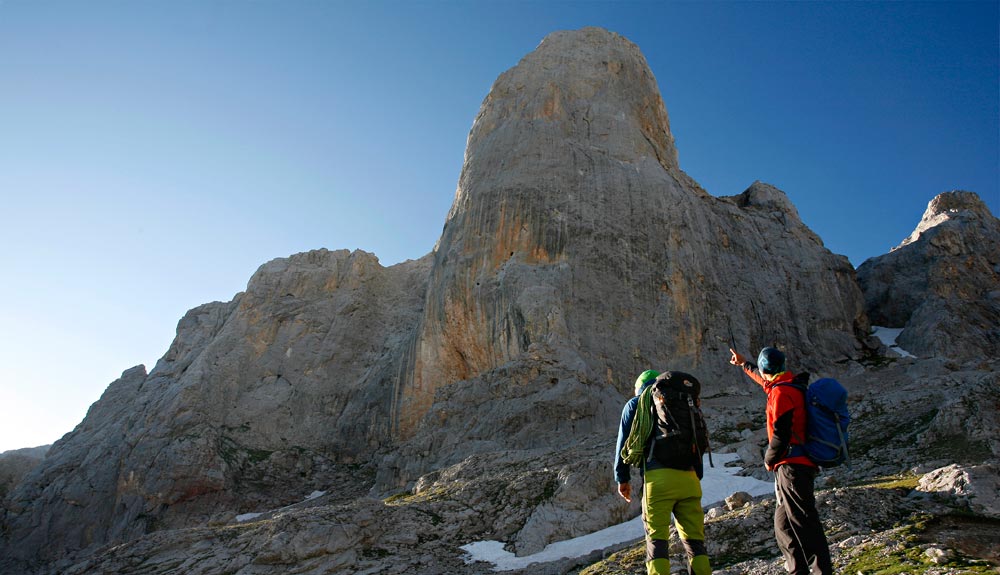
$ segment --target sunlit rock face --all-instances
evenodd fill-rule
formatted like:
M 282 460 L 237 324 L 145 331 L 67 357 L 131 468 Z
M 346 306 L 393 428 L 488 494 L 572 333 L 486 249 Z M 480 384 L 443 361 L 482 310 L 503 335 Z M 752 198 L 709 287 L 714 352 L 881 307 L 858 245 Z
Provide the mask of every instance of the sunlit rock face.
M 712 198 L 680 170 L 667 115 L 655 81 L 639 49 L 620 36 L 597 28 L 551 34 L 515 67 L 501 75 L 486 98 L 472 128 L 456 197 L 437 249 L 411 379 L 404 384 L 400 426 L 407 433 L 429 405 L 438 386 L 471 378 L 522 357 L 539 344 L 566 351 L 580 362 L 581 376 L 623 390 L 638 371 L 651 366 L 681 366 L 717 375 L 725 361 L 731 325 L 737 343 L 745 349 L 771 343 L 787 344 L 799 360 L 852 357 L 855 347 L 855 328 L 864 320 L 851 265 L 824 249 L 821 240 L 803 225 L 785 193 L 759 182 L 738 197 Z
M 802 222 L 786 193 L 759 181 L 738 196 L 712 198 L 681 170 L 658 86 L 639 48 L 617 34 L 591 28 L 551 34 L 516 66 L 498 77 L 473 124 L 455 199 L 436 250 L 424 312 L 399 391 L 398 420 L 400 436 L 417 442 L 416 454 L 455 453 L 447 437 L 466 437 L 473 430 L 492 445 L 511 443 L 501 431 L 517 420 L 520 440 L 546 444 L 552 425 L 542 393 L 551 386 L 560 386 L 552 401 L 584 397 L 573 413 L 576 434 L 607 429 L 637 373 L 651 367 L 685 369 L 698 374 L 711 390 L 720 378 L 732 376 L 727 363 L 732 342 L 746 353 L 774 343 L 788 349 L 796 368 L 823 369 L 856 357 L 868 327 L 853 269 L 846 258 L 832 254 Z M 422 470 L 409 455 L 393 465 Z M 455 414 L 457 405 L 477 423 L 472 427 Z M 442 433 L 441 441 L 428 441 L 426 433 Z
M 858 268 L 858 279 L 864 291 L 866 308 L 873 324 L 904 329 L 897 340 L 901 348 L 922 357 L 942 357 L 960 361 L 976 361 L 1000 356 L 1000 222 L 974 192 L 955 191 L 940 194 L 931 201 L 913 233 L 889 253 L 869 260 Z
M 363 479 L 349 467 L 360 458 L 365 462 L 388 436 L 394 363 L 420 312 L 429 266 L 428 257 L 384 269 L 371 253 L 319 250 L 267 262 L 252 276 L 246 291 L 227 303 L 213 302 L 191 310 L 179 321 L 175 341 L 149 374 L 142 366 L 126 371 L 91 408 L 82 423 L 53 446 L 44 461 L 10 494 L 6 508 L 7 557 L 32 561 L 95 548 L 106 542 L 130 539 L 150 531 L 226 519 L 236 513 L 284 505 L 315 489 L 365 490 Z

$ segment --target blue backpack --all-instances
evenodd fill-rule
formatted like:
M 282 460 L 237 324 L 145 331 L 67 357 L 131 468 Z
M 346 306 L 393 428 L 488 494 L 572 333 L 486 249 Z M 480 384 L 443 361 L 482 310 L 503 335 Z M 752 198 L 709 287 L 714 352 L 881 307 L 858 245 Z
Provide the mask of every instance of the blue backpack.
M 805 454 L 816 464 L 825 468 L 834 467 L 845 463 L 850 467 L 848 447 L 849 435 L 847 429 L 851 419 L 847 406 L 847 391 L 839 382 L 831 378 L 822 378 L 808 385 L 800 383 L 786 384 L 804 391 L 807 416 L 807 438 L 801 447 Z

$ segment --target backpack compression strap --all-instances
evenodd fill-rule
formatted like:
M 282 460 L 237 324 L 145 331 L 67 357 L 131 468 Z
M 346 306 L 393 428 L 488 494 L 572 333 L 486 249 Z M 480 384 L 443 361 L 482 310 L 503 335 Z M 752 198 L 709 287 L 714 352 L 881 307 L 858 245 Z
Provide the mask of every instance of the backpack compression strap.
M 687 394 L 687 401 L 689 408 L 689 412 L 691 420 L 692 440 L 697 454 L 700 460 L 703 456 L 703 455 L 698 444 L 698 433 L 699 429 L 694 414 L 695 410 L 699 409 L 695 404 L 692 397 Z M 715 467 L 712 458 L 710 442 L 707 447 L 707 452 L 709 456 L 710 467 Z M 708 439 L 706 432 L 706 440 Z

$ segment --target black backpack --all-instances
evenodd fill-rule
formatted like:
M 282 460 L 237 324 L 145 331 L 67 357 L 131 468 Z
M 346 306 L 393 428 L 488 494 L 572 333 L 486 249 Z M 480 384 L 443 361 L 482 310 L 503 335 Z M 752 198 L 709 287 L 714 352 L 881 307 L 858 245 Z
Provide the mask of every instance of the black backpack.
M 686 373 L 673 371 L 664 373 L 658 376 L 653 384 L 652 393 L 653 428 L 650 455 L 665 467 L 685 470 L 693 468 L 700 479 L 703 475 L 703 454 L 708 452 L 711 460 L 707 426 L 703 415 L 699 407 L 700 383 L 694 376 Z

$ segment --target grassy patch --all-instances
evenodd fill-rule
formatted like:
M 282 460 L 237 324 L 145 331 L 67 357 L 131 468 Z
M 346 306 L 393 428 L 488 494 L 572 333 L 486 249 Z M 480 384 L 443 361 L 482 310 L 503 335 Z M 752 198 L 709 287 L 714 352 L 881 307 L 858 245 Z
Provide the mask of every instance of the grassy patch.
M 217 452 L 220 456 L 230 467 L 237 468 L 242 468 L 246 463 L 255 464 L 267 460 L 275 452 L 268 450 L 251 448 L 242 446 L 232 439 L 222 435 L 217 442 Z
M 417 494 L 406 492 L 399 493 L 388 497 L 383 501 L 386 505 L 393 506 L 401 506 L 410 505 L 418 503 L 445 499 L 450 490 L 440 486 L 424 490 Z
M 247 459 L 252 463 L 257 463 L 263 461 L 267 459 L 272 455 L 273 451 L 258 449 L 246 448 Z
M 841 571 L 845 573 L 856 573 L 886 575 L 896 575 L 918 573 L 924 573 L 933 568 L 945 570 L 949 573 L 955 575 L 996 574 L 995 568 L 983 562 L 971 562 L 958 555 L 943 563 L 935 563 L 919 548 L 911 547 L 895 550 L 890 550 L 884 546 L 870 546 L 858 555 L 854 556 Z
M 841 572 L 848 573 L 861 573 L 865 575 L 894 575 L 908 573 L 923 573 L 931 571 L 956 575 L 997 574 L 997 567 L 989 560 L 975 557 L 983 557 L 982 549 L 967 545 L 968 541 L 956 540 L 952 537 L 944 537 L 949 529 L 964 533 L 963 538 L 980 543 L 979 539 L 988 538 L 987 532 L 999 522 L 983 518 L 956 515 L 938 516 L 918 512 L 897 524 L 894 532 L 898 534 L 901 545 L 890 549 L 884 545 L 863 546 L 847 560 Z M 929 543 L 948 548 L 953 555 L 936 563 L 925 553 Z M 970 535 L 977 528 L 981 530 L 978 535 Z
M 631 575 L 645 571 L 645 546 L 643 544 L 614 553 L 608 557 L 581 570 L 579 575 Z
M 879 489 L 902 490 L 911 491 L 916 488 L 919 482 L 920 475 L 907 473 L 898 475 L 879 477 L 860 481 L 852 484 L 855 487 L 865 487 Z

